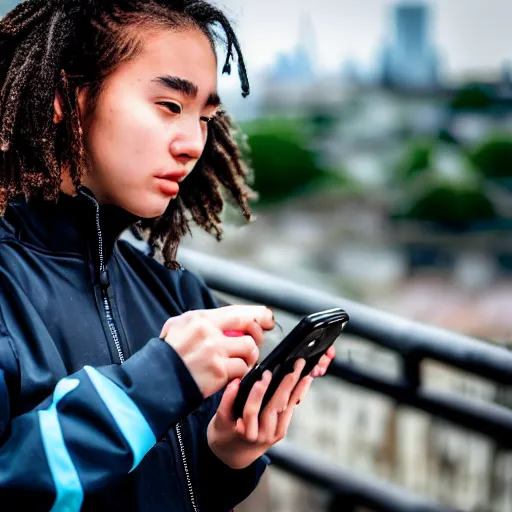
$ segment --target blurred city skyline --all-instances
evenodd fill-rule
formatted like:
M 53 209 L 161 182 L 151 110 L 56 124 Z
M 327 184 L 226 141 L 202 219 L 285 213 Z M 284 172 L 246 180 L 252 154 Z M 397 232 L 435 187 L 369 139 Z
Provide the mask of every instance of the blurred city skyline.
M 353 0 L 343 0 L 336 2 L 329 0 L 317 0 L 314 6 L 304 0 L 282 0 L 272 2 L 268 0 L 218 0 L 217 5 L 227 8 L 228 15 L 235 24 L 242 46 L 250 74 L 255 78 L 275 66 L 281 57 L 292 55 L 301 47 L 307 51 L 314 67 L 313 71 L 319 74 L 338 74 L 349 68 L 370 76 L 379 71 L 385 46 L 390 43 L 394 29 L 394 9 L 396 5 L 425 6 L 428 12 L 428 37 L 439 59 L 439 67 L 442 80 L 447 83 L 483 78 L 489 79 L 497 78 L 504 68 L 512 62 L 512 32 L 508 26 L 512 17 L 512 3 L 501 0 L 445 0 L 441 1 Z M 236 85 L 236 80 L 222 79 L 221 87 L 229 88 Z
M 509 26 L 512 19 L 512 3 L 505 0 L 403 0 L 317 0 L 314 4 L 308 0 L 212 0 L 220 7 L 224 9 L 233 23 L 240 40 L 250 75 L 254 79 L 276 64 L 280 56 L 294 54 L 298 47 L 304 47 L 310 56 L 314 67 L 313 71 L 319 74 L 338 73 L 356 68 L 360 72 L 371 75 L 377 72 L 382 60 L 382 53 L 393 32 L 394 7 L 398 5 L 426 6 L 429 12 L 428 21 L 429 39 L 439 58 L 439 68 L 443 82 L 459 82 L 484 77 L 494 79 L 501 73 L 504 67 L 512 62 L 512 32 Z M 19 2 L 15 0 L 0 0 L 0 16 L 4 14 Z M 234 77 L 222 79 L 221 88 L 229 89 L 239 85 Z

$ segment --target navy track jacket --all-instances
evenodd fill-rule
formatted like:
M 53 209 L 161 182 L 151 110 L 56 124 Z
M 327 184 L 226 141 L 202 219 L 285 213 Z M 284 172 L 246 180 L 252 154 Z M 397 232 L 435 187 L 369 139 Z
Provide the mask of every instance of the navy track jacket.
M 263 457 L 244 470 L 232 470 L 215 457 L 206 442 L 206 429 L 220 402 L 220 392 L 205 401 L 180 356 L 158 336 L 166 319 L 189 310 L 217 307 L 215 300 L 201 281 L 187 270 L 171 271 L 118 237 L 136 219 L 116 206 L 100 206 L 89 190 L 82 188 L 76 197 L 62 195 L 57 203 L 37 201 L 11 203 L 0 221 L 0 510 L 40 512 L 117 511 L 229 511 L 253 491 L 268 461 Z

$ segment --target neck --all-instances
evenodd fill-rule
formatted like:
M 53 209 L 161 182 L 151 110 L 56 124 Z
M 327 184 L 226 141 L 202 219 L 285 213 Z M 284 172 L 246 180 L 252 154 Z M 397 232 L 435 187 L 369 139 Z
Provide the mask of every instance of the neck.
M 77 195 L 77 191 L 75 186 L 74 186 L 69 172 L 69 168 L 67 167 L 62 170 L 61 175 L 61 185 L 60 190 L 65 194 L 74 197 Z

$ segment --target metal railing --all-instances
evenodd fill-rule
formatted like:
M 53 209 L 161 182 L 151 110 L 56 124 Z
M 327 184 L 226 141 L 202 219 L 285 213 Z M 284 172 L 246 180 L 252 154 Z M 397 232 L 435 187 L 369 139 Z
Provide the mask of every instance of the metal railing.
M 401 359 L 401 375 L 394 379 L 370 373 L 354 364 L 335 360 L 329 370 L 329 374 L 350 383 L 390 397 L 396 401 L 445 419 L 467 429 L 486 435 L 504 448 L 512 448 L 512 411 L 504 407 L 462 397 L 451 393 L 428 390 L 422 387 L 421 366 L 422 360 L 434 360 L 502 385 L 512 385 L 512 352 L 500 347 L 434 327 L 407 320 L 327 293 L 322 292 L 234 263 L 181 248 L 179 259 L 184 266 L 198 273 L 212 290 L 257 303 L 261 303 L 299 316 L 334 307 L 341 307 L 349 312 L 351 320 L 346 331 L 395 352 Z M 425 502 L 386 483 L 359 479 L 327 464 L 323 461 L 294 448 L 277 446 L 270 453 L 277 465 L 298 476 L 330 490 L 334 497 L 331 510 L 350 510 L 349 506 L 363 505 L 377 511 L 434 511 L 449 510 L 445 507 Z

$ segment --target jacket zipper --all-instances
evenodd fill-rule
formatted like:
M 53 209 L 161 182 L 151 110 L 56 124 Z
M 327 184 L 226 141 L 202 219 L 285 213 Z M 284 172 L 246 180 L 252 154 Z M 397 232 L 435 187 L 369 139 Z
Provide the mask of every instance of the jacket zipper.
M 103 241 L 100 222 L 100 210 L 99 203 L 88 195 L 82 192 L 85 197 L 94 203 L 95 209 L 95 218 L 98 241 L 98 245 L 100 268 L 100 281 L 101 295 L 109 329 L 116 347 L 121 364 L 125 363 L 125 359 L 119 339 L 118 332 L 114 322 L 111 306 L 107 291 L 110 284 L 109 279 L 108 272 L 105 266 L 103 250 Z
M 192 505 L 194 512 L 198 512 L 198 508 L 196 504 L 195 497 L 192 484 L 187 462 L 184 444 L 182 436 L 181 424 L 182 423 L 178 422 L 175 427 L 176 432 L 178 440 L 184 469 L 186 478 L 189 495 L 190 501 Z
M 100 265 L 100 279 L 102 299 L 108 325 L 118 353 L 121 364 L 124 364 L 125 359 L 119 339 L 118 332 L 113 318 L 111 306 L 107 291 L 110 284 L 107 270 L 104 262 L 103 243 L 100 220 L 100 210 L 99 203 L 88 195 L 82 192 L 84 196 L 93 202 L 95 206 L 95 215 Z M 193 508 L 194 512 L 198 512 L 198 508 L 196 504 L 190 473 L 188 466 L 182 432 L 181 424 L 179 421 L 175 426 L 177 437 L 179 443 L 180 453 L 185 474 L 190 501 Z

